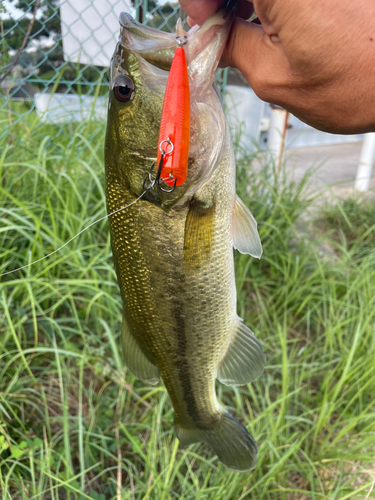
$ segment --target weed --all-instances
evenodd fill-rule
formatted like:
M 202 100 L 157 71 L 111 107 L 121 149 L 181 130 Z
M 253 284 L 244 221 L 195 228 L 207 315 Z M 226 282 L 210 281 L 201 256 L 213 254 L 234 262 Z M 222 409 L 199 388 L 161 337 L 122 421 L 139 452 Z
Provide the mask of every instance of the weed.
M 305 213 L 313 201 L 305 190 L 306 179 L 292 184 L 282 173 L 276 177 L 268 165 L 252 172 L 251 159 L 244 157 L 238 164 L 237 191 L 257 218 L 265 251 L 261 261 L 236 253 L 236 275 L 239 313 L 263 343 L 267 357 L 267 370 L 255 384 L 233 389 L 217 384 L 218 396 L 225 406 L 246 424 L 259 443 L 259 465 L 250 475 L 227 472 L 214 456 L 196 446 L 181 450 L 173 434 L 173 410 L 163 386 L 150 387 L 132 377 L 124 368 L 119 344 L 121 303 L 113 266 L 106 220 L 91 228 L 59 253 L 23 271 L 2 278 L 0 285 L 0 486 L 1 500 L 36 499 L 110 499 L 259 500 L 325 499 L 336 500 L 370 498 L 375 476 L 375 368 L 375 258 L 372 208 L 363 208 L 357 201 L 343 202 L 340 208 L 323 211 L 324 231 L 311 237 Z M 2 272 L 40 258 L 105 213 L 103 154 L 104 127 L 101 123 L 73 124 L 56 129 L 41 123 L 31 113 L 26 120 L 12 128 L 11 140 L 3 139 L 0 169 L 0 259 Z M 322 257 L 319 245 L 325 239 L 337 247 L 339 226 L 347 241 L 334 260 Z

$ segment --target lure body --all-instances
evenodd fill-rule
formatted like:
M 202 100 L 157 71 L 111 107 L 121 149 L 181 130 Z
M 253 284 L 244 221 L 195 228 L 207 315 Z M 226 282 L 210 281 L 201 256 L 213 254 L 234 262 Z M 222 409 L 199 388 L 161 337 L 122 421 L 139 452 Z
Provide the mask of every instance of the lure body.
M 158 150 L 157 163 L 162 170 L 161 175 L 161 179 L 169 185 L 174 185 L 179 186 L 183 184 L 187 177 L 190 135 L 190 105 L 189 82 L 187 66 L 184 49 L 180 47 L 176 49 L 172 63 L 168 80 L 163 104 L 159 136 L 159 146 Z M 162 151 L 166 151 L 161 165 L 160 162 L 162 155 Z

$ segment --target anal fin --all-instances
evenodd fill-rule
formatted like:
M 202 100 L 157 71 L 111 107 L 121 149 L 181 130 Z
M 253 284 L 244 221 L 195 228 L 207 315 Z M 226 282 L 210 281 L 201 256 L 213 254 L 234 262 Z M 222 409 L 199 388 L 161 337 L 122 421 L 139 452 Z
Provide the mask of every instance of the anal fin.
M 253 332 L 238 318 L 234 335 L 231 343 L 224 358 L 219 365 L 217 375 L 218 380 L 224 384 L 229 386 L 244 385 L 256 380 L 263 372 L 265 365 L 265 357 L 262 346 L 255 336 Z
M 256 258 L 260 258 L 262 254 L 262 247 L 259 235 L 257 229 L 257 223 L 250 211 L 241 199 L 236 195 L 235 203 L 233 207 L 232 226 L 233 247 L 243 254 L 248 254 Z
M 131 373 L 136 377 L 152 385 L 156 385 L 159 382 L 160 376 L 158 368 L 153 363 L 148 360 L 131 333 L 124 317 L 123 319 L 122 326 L 122 344 L 125 364 Z

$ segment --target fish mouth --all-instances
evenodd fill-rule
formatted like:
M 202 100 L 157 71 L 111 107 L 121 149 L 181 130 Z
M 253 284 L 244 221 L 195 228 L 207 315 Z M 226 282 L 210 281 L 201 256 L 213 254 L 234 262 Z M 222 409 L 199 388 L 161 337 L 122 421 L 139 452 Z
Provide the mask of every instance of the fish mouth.
M 203 184 L 209 180 L 223 156 L 227 131 L 225 119 L 219 97 L 213 86 L 216 70 L 227 40 L 237 1 L 231 0 L 224 3 L 222 8 L 202 25 L 191 28 L 187 33 L 183 30 L 181 21 L 177 22 L 176 33 L 166 33 L 141 24 L 126 13 L 120 14 L 120 36 L 114 59 L 111 64 L 111 82 L 121 68 L 122 51 L 133 54 L 137 60 L 137 70 L 141 76 L 143 86 L 162 102 L 170 68 L 177 47 L 176 36 L 187 36 L 188 42 L 183 46 L 188 66 L 191 112 L 191 128 L 189 152 L 189 173 L 186 182 L 171 194 L 150 191 L 144 194 L 144 199 L 166 210 L 177 205 L 183 205 Z M 137 158 L 145 169 L 143 176 L 147 176 L 157 151 L 141 150 L 131 150 L 132 156 Z M 133 192 L 138 192 L 144 177 L 133 182 L 138 188 Z
M 183 28 L 180 18 L 177 22 L 175 33 L 169 33 L 158 30 L 142 24 L 133 19 L 131 15 L 127 13 L 121 13 L 119 17 L 120 29 L 120 36 L 119 43 L 129 50 L 137 54 L 151 64 L 161 69 L 169 71 L 177 45 L 176 42 L 176 37 L 187 36 L 188 42 L 185 46 L 185 53 L 188 65 L 209 45 L 213 42 L 229 27 L 234 16 L 237 0 L 225 0 L 218 12 L 205 21 L 202 26 L 195 25 L 186 32 Z M 215 51 L 218 56 L 214 62 L 216 68 L 222 52 L 227 36 L 221 36 L 222 39 L 225 39 L 221 49 Z
M 175 34 L 163 32 L 142 24 L 133 19 L 131 15 L 124 12 L 119 15 L 120 31 L 120 36 L 119 43 L 132 52 L 136 53 L 148 62 L 161 69 L 169 70 L 171 65 L 176 45 L 175 38 Z

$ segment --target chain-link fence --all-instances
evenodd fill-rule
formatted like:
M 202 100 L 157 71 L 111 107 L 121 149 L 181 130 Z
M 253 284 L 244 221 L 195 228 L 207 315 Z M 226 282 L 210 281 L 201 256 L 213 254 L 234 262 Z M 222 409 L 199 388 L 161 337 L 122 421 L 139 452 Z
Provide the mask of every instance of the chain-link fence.
M 178 17 L 185 17 L 178 3 L 157 0 L 0 0 L 1 9 L 0 80 L 1 85 L 0 100 L 0 137 L 7 133 L 7 129 L 23 121 L 27 117 L 33 116 L 58 126 L 59 132 L 63 130 L 63 124 L 69 121 L 83 121 L 95 115 L 98 119 L 105 119 L 106 99 L 108 88 L 108 66 L 110 57 L 114 49 L 119 32 L 118 17 L 120 12 L 128 11 L 140 22 L 165 31 L 173 31 Z M 223 87 L 225 83 L 225 72 L 219 82 Z

